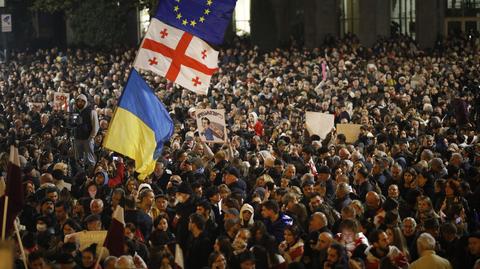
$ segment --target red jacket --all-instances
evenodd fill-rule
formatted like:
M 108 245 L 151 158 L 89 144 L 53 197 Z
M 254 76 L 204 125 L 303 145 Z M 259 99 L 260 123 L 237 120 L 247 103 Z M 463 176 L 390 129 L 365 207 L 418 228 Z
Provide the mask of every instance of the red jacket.
M 123 183 L 123 180 L 125 172 L 125 166 L 123 162 L 121 162 L 117 164 L 117 168 L 116 175 L 115 177 L 109 179 L 108 186 L 111 188 L 113 188 Z

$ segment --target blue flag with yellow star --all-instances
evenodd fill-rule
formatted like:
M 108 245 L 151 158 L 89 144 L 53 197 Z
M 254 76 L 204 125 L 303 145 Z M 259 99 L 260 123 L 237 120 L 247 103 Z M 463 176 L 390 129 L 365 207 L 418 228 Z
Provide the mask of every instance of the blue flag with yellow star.
M 222 43 L 226 28 L 230 22 L 234 8 L 237 0 L 160 0 L 158 6 L 157 12 L 155 17 L 161 21 L 177 28 L 190 33 L 200 38 L 209 43 L 217 45 Z

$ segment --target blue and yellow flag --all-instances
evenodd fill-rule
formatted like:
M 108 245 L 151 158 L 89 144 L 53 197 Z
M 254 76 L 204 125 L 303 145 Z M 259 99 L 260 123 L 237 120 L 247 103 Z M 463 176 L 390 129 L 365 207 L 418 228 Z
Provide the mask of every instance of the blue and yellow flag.
M 160 0 L 155 18 L 172 26 L 192 34 L 200 38 L 209 43 L 217 45 L 221 44 L 227 27 L 231 20 L 232 14 L 236 4 L 236 0 Z
M 174 129 L 173 122 L 163 104 L 153 92 L 136 70 L 132 68 L 131 73 L 121 97 L 117 108 L 113 118 L 109 126 L 108 131 L 103 143 L 104 147 L 129 157 L 135 160 L 135 169 L 140 174 L 140 178 L 143 179 L 154 171 L 156 160 L 160 157 L 164 142 L 170 138 Z

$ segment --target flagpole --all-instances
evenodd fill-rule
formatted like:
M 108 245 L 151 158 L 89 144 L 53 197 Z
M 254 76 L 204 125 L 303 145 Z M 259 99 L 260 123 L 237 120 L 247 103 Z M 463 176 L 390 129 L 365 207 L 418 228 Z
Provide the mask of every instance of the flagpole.
M 5 197 L 4 210 L 3 215 L 2 232 L 1 239 L 4 240 L 5 240 L 6 234 L 6 222 L 7 218 L 8 204 L 9 198 L 6 194 Z
M 23 261 L 25 268 L 28 268 L 27 263 L 27 259 L 23 245 L 23 243 L 21 239 L 17 222 L 15 220 L 14 225 L 15 227 L 15 231 L 20 248 Z

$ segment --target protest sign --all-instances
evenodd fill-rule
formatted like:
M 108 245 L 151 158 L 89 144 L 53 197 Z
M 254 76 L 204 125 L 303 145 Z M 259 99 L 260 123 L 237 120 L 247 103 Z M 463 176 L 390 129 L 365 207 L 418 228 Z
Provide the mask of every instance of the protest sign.
M 68 235 L 65 236 L 64 242 L 69 242 L 73 237 L 77 243 L 78 241 L 80 251 L 90 246 L 91 244 L 96 243 L 97 245 L 97 254 L 99 254 L 103 246 L 107 233 L 107 231 L 82 231 L 80 232 L 79 232 Z
M 69 111 L 69 95 L 71 94 L 67 93 L 55 92 L 54 95 L 54 99 L 53 106 L 54 110 L 59 110 L 67 112 Z
M 43 108 L 44 104 L 42 103 L 29 102 L 28 105 L 28 106 L 30 109 L 31 110 L 40 113 Z
M 316 112 L 309 112 L 307 111 L 305 116 L 306 126 L 307 129 L 310 135 L 319 135 L 321 139 L 325 139 L 326 135 L 331 131 L 334 126 L 334 116 L 335 115 L 331 114 Z
M 220 143 L 224 143 L 227 138 L 226 131 L 225 114 L 225 110 L 221 109 L 196 109 L 196 117 L 198 129 L 198 133 L 202 141 L 207 142 Z
M 360 129 L 362 125 L 358 124 L 336 124 L 337 134 L 344 134 L 346 137 L 346 142 L 349 143 L 353 143 L 357 141 L 361 131 Z

